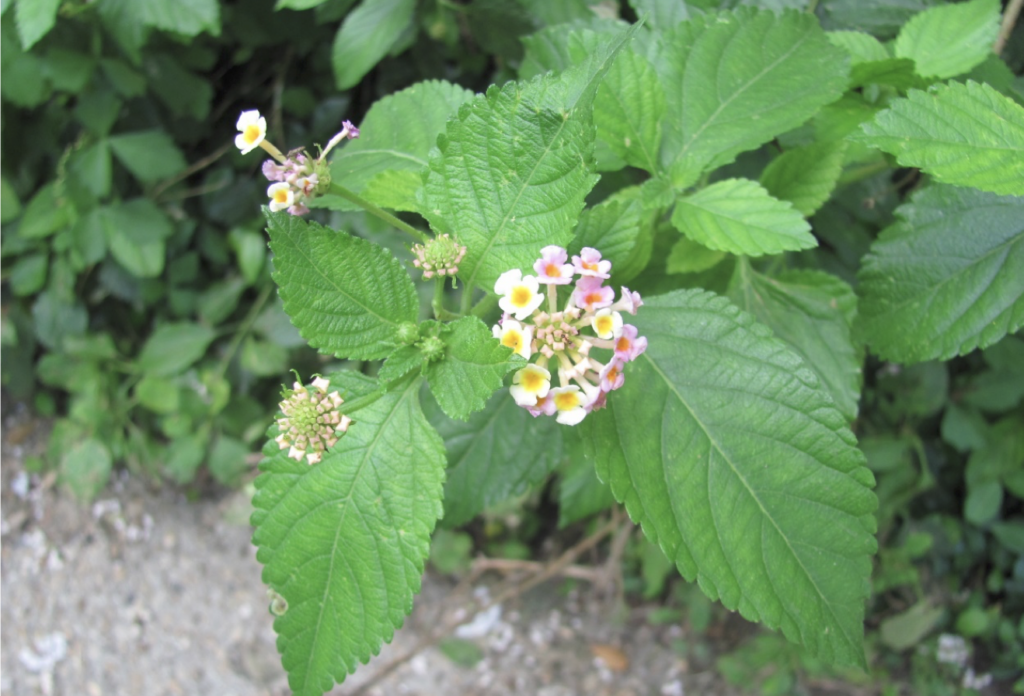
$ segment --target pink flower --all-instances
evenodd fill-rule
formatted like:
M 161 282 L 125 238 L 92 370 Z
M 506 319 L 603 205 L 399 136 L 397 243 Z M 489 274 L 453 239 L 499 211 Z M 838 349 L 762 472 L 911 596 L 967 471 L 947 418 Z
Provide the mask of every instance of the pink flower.
M 584 247 L 579 256 L 573 256 L 573 262 L 576 272 L 583 276 L 586 276 L 606 279 L 610 277 L 609 273 L 612 265 L 610 261 L 602 259 L 601 253 L 597 250 L 589 247 Z
M 309 213 L 310 209 L 303 203 L 296 203 L 288 208 L 287 211 L 289 214 L 297 216 L 301 216 Z
M 616 356 L 600 371 L 600 386 L 603 393 L 618 389 L 624 384 L 624 376 L 622 372 L 623 362 Z
M 632 315 L 636 315 L 638 308 L 644 305 L 639 292 L 632 292 L 626 287 L 622 285 L 620 299 L 612 305 L 612 309 L 622 312 L 627 312 Z
M 539 283 L 561 285 L 571 283 L 574 272 L 574 266 L 566 263 L 567 253 L 565 249 L 554 244 L 541 249 L 541 258 L 535 263 L 533 268 L 537 273 L 537 279 Z
M 553 395 L 549 392 L 542 398 L 538 398 L 535 405 L 525 407 L 533 417 L 537 417 L 541 415 L 545 415 L 550 416 L 555 414 L 556 408 Z
M 646 337 L 637 337 L 637 330 L 635 326 L 629 325 L 624 325 L 622 333 L 615 343 L 615 358 L 627 362 L 634 360 L 646 350 L 647 345 L 647 341 Z
M 286 167 L 279 165 L 272 160 L 266 160 L 262 166 L 262 174 L 270 181 L 274 181 L 279 182 L 284 181 L 286 174 Z
M 603 287 L 601 278 L 588 276 L 584 276 L 577 283 L 572 298 L 575 305 L 589 312 L 611 305 L 614 298 L 614 290 L 609 287 Z

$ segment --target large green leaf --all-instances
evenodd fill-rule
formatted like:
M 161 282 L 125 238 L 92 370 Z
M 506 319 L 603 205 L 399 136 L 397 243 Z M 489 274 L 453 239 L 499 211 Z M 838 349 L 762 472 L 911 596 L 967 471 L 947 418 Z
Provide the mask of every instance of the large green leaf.
M 138 359 L 138 367 L 145 373 L 154 377 L 175 375 L 183 371 L 201 358 L 215 337 L 215 333 L 210 328 L 192 323 L 174 323 L 159 326 L 150 336 L 143 347 Z
M 445 134 L 438 138 L 438 150 L 432 152 L 425 186 L 426 202 L 424 213 L 434 228 L 441 232 L 455 232 L 469 250 L 460 265 L 460 277 L 489 291 L 500 274 L 512 268 L 530 268 L 544 245 L 567 243 L 587 193 L 597 180 L 591 172 L 594 130 L 588 109 L 599 82 L 630 34 L 626 33 L 604 44 L 583 64 L 559 76 L 543 76 L 525 84 L 512 83 L 492 88 L 461 107 L 457 118 L 450 120 Z
M 729 13 L 710 14 L 687 21 L 661 37 L 657 64 L 668 102 L 661 156 L 663 165 L 671 167 L 678 186 L 692 184 L 702 171 L 729 163 L 742 151 L 753 149 L 777 135 L 800 125 L 822 106 L 839 98 L 846 87 L 849 59 L 845 52 L 831 44 L 812 14 L 789 11 L 779 14 L 744 7 Z
M 696 579 L 705 593 L 751 620 L 760 620 L 829 662 L 864 666 L 863 631 L 864 602 L 869 593 L 870 555 L 875 552 L 873 478 L 844 419 L 811 370 L 784 343 L 724 299 L 700 290 L 685 290 L 649 299 L 633 321 L 650 342 L 646 352 L 627 370 L 625 386 L 608 397 L 608 408 L 593 413 L 581 424 L 589 454 L 595 456 L 598 472 L 651 541 L 658 544 L 688 580 Z
M 95 211 L 106 237 L 107 246 L 116 260 L 135 276 L 140 278 L 157 277 L 163 270 L 166 256 L 165 239 L 173 234 L 175 228 L 167 216 L 151 200 L 139 198 L 115 205 L 101 208 Z
M 810 232 L 810 226 L 799 212 L 788 202 L 774 198 L 758 183 L 744 179 L 728 179 L 716 183 L 678 201 L 671 219 L 674 226 L 689 238 L 711 249 L 752 256 L 799 250 L 816 247 L 818 243 Z
M 355 86 L 390 50 L 412 21 L 416 5 L 415 0 L 363 0 L 356 9 L 347 15 L 335 39 L 332 54 L 332 63 L 338 89 L 344 90 Z M 415 115 L 409 114 L 409 121 L 414 120 Z
M 842 171 L 846 142 L 841 140 L 814 143 L 782 153 L 767 166 L 760 177 L 760 183 L 772 196 L 792 202 L 794 208 L 808 218 L 826 202 L 834 189 Z
M 441 338 L 446 345 L 443 357 L 427 366 L 425 373 L 432 392 L 445 413 L 452 418 L 465 421 L 470 414 L 483 408 L 489 397 L 502 386 L 503 376 L 524 363 L 519 359 L 513 360 L 511 349 L 502 345 L 480 319 L 469 315 L 445 326 L 441 333 Z
M 1024 195 L 1024 108 L 988 85 L 969 81 L 965 84 L 955 82 L 935 87 L 928 91 L 911 90 L 906 98 L 896 100 L 870 122 L 862 126 L 863 134 L 853 134 L 851 138 L 893 154 L 901 165 L 921 168 L 941 182 L 963 186 L 972 186 L 999 194 Z
M 15 6 L 15 21 L 22 48 L 26 51 L 47 34 L 52 29 L 56 22 L 57 12 L 62 0 L 19 0 Z
M 140 181 L 151 182 L 174 175 L 186 168 L 185 158 L 170 136 L 163 130 L 152 130 L 129 133 L 110 137 L 108 142 L 115 155 Z
M 896 211 L 899 221 L 882 232 L 860 270 L 858 324 L 873 351 L 883 358 L 898 362 L 916 362 L 935 359 L 945 360 L 992 344 L 1024 324 L 1024 198 L 995 195 L 967 188 L 934 185 L 920 192 Z
M 849 421 L 856 417 L 861 384 L 861 365 L 864 353 L 852 343 L 851 328 L 856 311 L 856 297 L 849 285 L 831 274 L 817 271 L 789 271 L 772 278 L 754 271 L 747 262 L 738 263 L 729 290 L 729 297 L 740 307 L 766 325 L 800 355 L 816 373 L 835 401 L 838 408 Z
M 655 71 L 646 58 L 628 50 L 622 52 L 614 62 L 606 77 L 599 87 L 594 103 L 593 117 L 598 137 L 607 143 L 613 152 L 631 165 L 655 173 L 658 168 L 658 153 L 661 137 L 660 122 L 665 112 L 665 96 Z
M 466 423 L 450 420 L 438 409 L 426 408 L 428 418 L 444 440 L 448 456 L 448 470 L 445 488 L 445 526 L 455 526 L 466 523 L 483 510 L 526 492 L 530 486 L 539 483 L 557 466 L 562 457 L 560 426 L 552 418 L 531 416 L 525 409 L 517 405 L 505 389 L 493 394 L 483 410 L 472 415 Z
M 383 187 L 375 193 L 367 190 L 374 181 L 380 183 L 396 176 L 409 175 L 415 177 L 415 189 L 422 186 L 420 173 L 427 165 L 427 157 L 446 121 L 460 105 L 473 96 L 469 90 L 443 81 L 427 81 L 412 86 L 375 102 L 359 125 L 361 137 L 346 144 L 333 159 L 331 165 L 332 180 L 357 193 L 362 193 L 376 204 L 389 207 L 398 207 L 395 200 L 382 200 L 390 187 Z M 342 210 L 354 210 L 358 207 L 339 197 L 328 194 L 317 201 L 329 207 Z M 411 197 L 407 193 L 398 199 L 403 203 L 402 209 L 412 209 L 415 202 L 415 190 Z
M 980 63 L 990 54 L 999 31 L 1000 19 L 1000 0 L 972 0 L 968 2 L 946 4 L 930 8 L 911 18 L 902 28 L 894 44 L 895 57 L 913 59 L 918 75 L 943 79 L 967 72 Z
M 291 459 L 272 441 L 267 444 L 257 480 L 252 521 L 258 560 L 264 565 L 263 581 L 285 601 L 277 603 L 280 613 L 273 623 L 291 690 L 298 696 L 319 696 L 368 660 L 403 622 L 419 589 L 431 532 L 442 511 L 441 500 L 445 461 L 443 443 L 423 415 L 418 401 L 419 383 L 415 379 L 353 414 L 355 422 L 315 467 Z M 338 388 L 344 398 L 372 389 L 374 384 L 350 372 L 330 375 L 331 388 Z
M 411 278 L 398 260 L 387 250 L 370 242 L 282 212 L 267 214 L 271 248 L 275 255 L 275 278 L 287 313 L 304 338 L 314 347 L 337 356 L 361 359 L 380 359 L 394 350 L 396 334 L 402 322 L 416 322 L 418 314 L 418 298 Z

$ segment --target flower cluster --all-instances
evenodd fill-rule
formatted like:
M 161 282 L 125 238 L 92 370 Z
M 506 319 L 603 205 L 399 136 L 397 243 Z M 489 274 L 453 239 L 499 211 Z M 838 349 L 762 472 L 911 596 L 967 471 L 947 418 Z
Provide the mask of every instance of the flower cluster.
M 326 449 L 334 445 L 348 429 L 352 420 L 338 411 L 343 401 L 337 391 L 329 392 L 330 381 L 318 376 L 308 388 L 296 381 L 291 390 L 286 390 L 279 405 L 283 416 L 276 420 L 280 433 L 275 440 L 281 449 L 289 449 L 288 456 L 300 462 L 305 458 L 310 465 L 318 463 Z
M 615 300 L 614 289 L 603 284 L 610 277 L 611 261 L 602 259 L 599 251 L 585 247 L 569 264 L 566 250 L 556 245 L 541 249 L 541 257 L 533 266 L 536 275 L 524 275 L 519 268 L 501 274 L 494 287 L 504 314 L 500 323 L 493 328 L 494 336 L 527 360 L 537 359 L 515 373 L 510 391 L 517 404 L 527 409 L 533 416 L 554 415 L 559 423 L 576 426 L 591 411 L 604 407 L 608 393 L 621 387 L 624 382 L 623 367 L 645 351 L 648 339 L 637 335 L 637 328 L 623 322 L 623 313 L 634 315 L 643 303 L 639 294 L 622 286 L 619 300 Z M 558 286 L 571 284 L 576 280 L 564 309 L 558 310 Z M 603 364 L 590 354 L 593 348 L 612 351 L 611 357 Z M 557 371 L 559 386 L 553 387 L 550 365 Z M 546 297 L 540 285 L 547 285 Z M 593 336 L 581 332 L 589 328 Z M 546 298 L 548 310 L 542 309 Z
M 458 265 L 465 256 L 467 248 L 447 234 L 443 234 L 430 240 L 425 244 L 416 244 L 411 248 L 416 257 L 413 261 L 415 267 L 423 269 L 423 279 L 431 279 L 435 274 L 441 277 L 447 276 L 454 276 L 458 271 Z
M 303 215 L 309 212 L 307 201 L 326 192 L 330 185 L 330 172 L 325 157 L 341 140 L 358 138 L 360 132 L 350 121 L 344 121 L 340 132 L 334 135 L 316 159 L 300 148 L 292 151 L 285 155 L 266 139 L 266 120 L 255 110 L 242 112 L 236 125 L 239 133 L 234 140 L 243 155 L 260 146 L 275 159 L 263 162 L 262 170 L 265 177 L 272 182 L 266 193 L 270 199 L 269 208 L 273 211 L 285 210 L 294 215 Z

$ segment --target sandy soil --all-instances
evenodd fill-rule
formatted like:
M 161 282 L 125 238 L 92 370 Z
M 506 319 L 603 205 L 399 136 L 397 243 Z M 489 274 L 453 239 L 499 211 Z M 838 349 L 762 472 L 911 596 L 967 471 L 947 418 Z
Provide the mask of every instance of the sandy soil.
M 93 504 L 84 507 L 58 488 L 50 478 L 26 474 L 21 461 L 45 446 L 46 426 L 20 411 L 4 419 L 2 461 L 2 659 L 0 694 L 15 696 L 38 694 L 133 695 L 211 694 L 219 696 L 282 695 L 290 693 L 275 648 L 267 597 L 250 541 L 249 504 L 244 492 L 224 492 L 219 499 L 188 502 L 180 491 L 121 474 Z M 480 649 L 482 658 L 470 667 L 460 667 L 436 647 L 428 648 L 364 692 L 373 696 L 409 695 L 665 696 L 732 695 L 708 667 L 688 664 L 671 646 L 687 637 L 679 626 L 649 626 L 640 609 L 617 621 L 608 598 L 587 590 L 564 593 L 551 582 L 476 617 L 461 634 Z M 352 694 L 394 656 L 405 652 L 433 627 L 465 610 L 451 597 L 455 579 L 428 574 L 414 612 L 392 644 L 331 694 Z M 497 579 L 486 575 L 472 592 L 485 596 Z

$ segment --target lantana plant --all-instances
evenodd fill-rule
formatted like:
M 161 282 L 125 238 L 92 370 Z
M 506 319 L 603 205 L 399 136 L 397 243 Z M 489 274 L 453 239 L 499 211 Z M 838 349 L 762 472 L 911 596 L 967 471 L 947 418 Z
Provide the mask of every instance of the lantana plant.
M 1001 264 L 1022 237 L 1024 179 L 1018 157 L 1024 125 L 1021 105 L 985 84 L 944 81 L 983 63 L 992 41 L 945 54 L 920 37 L 969 22 L 963 36 L 987 37 L 998 23 L 998 2 L 974 0 L 929 9 L 889 46 L 864 33 L 824 31 L 813 13 L 739 8 L 728 12 L 658 11 L 643 28 L 608 19 L 548 27 L 525 39 L 519 80 L 477 94 L 443 81 L 422 82 L 376 102 L 356 129 L 347 122 L 315 159 L 301 149 L 284 156 L 265 140 L 266 123 L 252 111 L 239 118 L 238 147 L 270 151 L 267 226 L 282 306 L 309 345 L 344 362 L 309 388 L 294 387 L 269 434 L 253 504 L 254 542 L 276 605 L 274 624 L 284 665 L 296 694 L 319 695 L 375 654 L 410 612 L 437 519 L 455 526 L 553 476 L 561 478 L 563 522 L 570 523 L 594 511 L 582 500 L 616 500 L 681 574 L 728 608 L 777 630 L 826 662 L 864 667 L 863 620 L 875 543 L 875 480 L 854 434 L 865 346 L 892 361 L 943 359 L 994 343 L 1021 326 L 1019 275 Z M 865 213 L 826 204 L 832 190 L 891 173 L 891 157 L 928 175 L 878 240 L 837 236 L 835 223 Z M 365 212 L 408 236 L 411 253 L 398 255 L 375 239 L 299 217 L 318 208 Z M 337 416 L 317 416 L 293 399 L 312 397 Z M 858 272 L 849 255 L 870 246 Z M 597 191 L 598 170 L 609 180 Z

